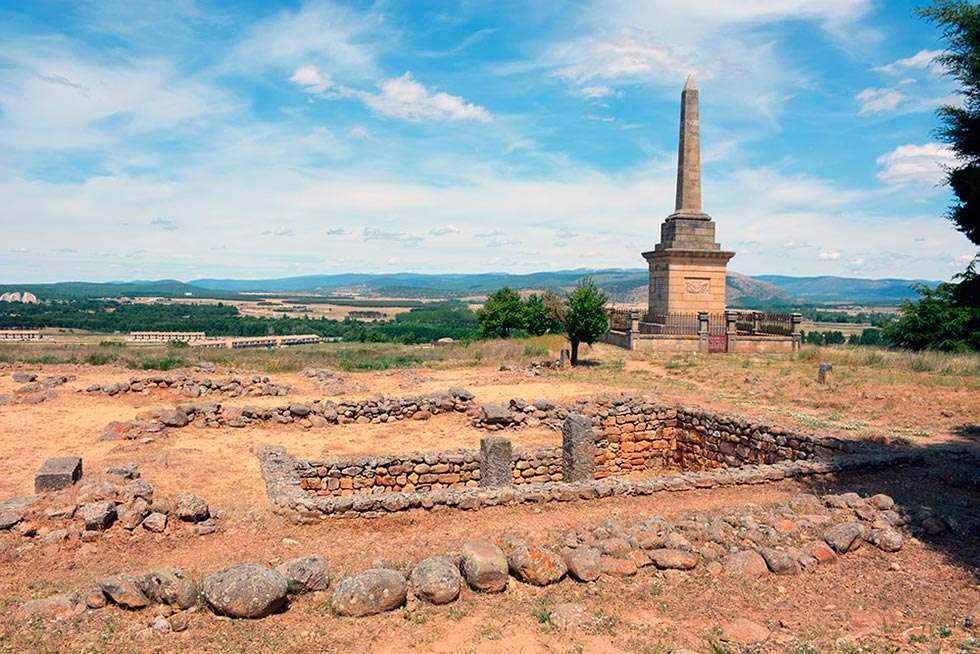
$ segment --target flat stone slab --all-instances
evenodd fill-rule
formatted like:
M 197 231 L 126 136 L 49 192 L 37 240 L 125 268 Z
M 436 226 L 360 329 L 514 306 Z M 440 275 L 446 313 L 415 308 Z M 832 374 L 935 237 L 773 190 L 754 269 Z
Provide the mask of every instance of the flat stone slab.
M 46 460 L 40 467 L 35 476 L 35 492 L 40 493 L 58 490 L 69 487 L 81 479 L 82 475 L 82 459 L 78 457 L 54 457 Z

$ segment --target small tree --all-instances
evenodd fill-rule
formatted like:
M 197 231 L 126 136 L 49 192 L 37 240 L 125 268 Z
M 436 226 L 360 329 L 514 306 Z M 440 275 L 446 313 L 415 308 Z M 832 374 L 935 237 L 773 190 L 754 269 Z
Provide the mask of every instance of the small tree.
M 524 326 L 524 317 L 523 304 L 519 293 L 509 287 L 503 287 L 489 296 L 482 308 L 477 311 L 482 333 L 485 337 L 493 337 L 504 338 L 509 337 L 512 329 L 518 329 Z
M 550 294 L 543 296 L 531 294 L 524 304 L 524 327 L 530 335 L 538 336 L 551 332 L 557 332 L 561 330 L 563 325 L 556 307 L 561 303 L 559 299 Z M 553 300 L 548 297 L 550 295 Z
M 593 344 L 608 328 L 608 319 L 605 309 L 605 305 L 608 299 L 604 293 L 592 282 L 591 278 L 587 278 L 578 284 L 577 288 L 569 295 L 567 314 L 565 320 L 566 331 L 571 347 L 571 362 L 573 366 L 578 364 L 578 350 L 580 343 Z

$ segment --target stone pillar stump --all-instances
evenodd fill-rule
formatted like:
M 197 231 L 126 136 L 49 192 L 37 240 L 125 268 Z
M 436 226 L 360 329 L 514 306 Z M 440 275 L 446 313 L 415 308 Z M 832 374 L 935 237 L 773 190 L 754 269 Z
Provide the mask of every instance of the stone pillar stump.
M 563 425 L 563 481 L 568 482 L 592 481 L 594 477 L 595 459 L 595 445 L 591 419 L 583 415 L 572 413 L 567 416 Z
M 482 438 L 480 442 L 480 486 L 485 488 L 492 487 L 509 486 L 513 484 L 512 462 L 513 450 L 511 440 L 502 437 L 492 436 Z

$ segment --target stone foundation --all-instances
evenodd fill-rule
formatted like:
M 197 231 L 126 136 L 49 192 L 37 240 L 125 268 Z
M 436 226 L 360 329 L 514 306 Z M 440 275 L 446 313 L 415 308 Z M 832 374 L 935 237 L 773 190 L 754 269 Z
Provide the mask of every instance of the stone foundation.
M 495 436 L 478 449 L 321 460 L 295 460 L 283 449 L 265 448 L 260 456 L 273 501 L 281 508 L 306 515 L 399 510 L 444 505 L 466 508 L 512 502 L 582 499 L 599 496 L 743 483 L 832 471 L 860 464 L 884 463 L 908 456 L 882 452 L 873 446 L 789 431 L 743 418 L 696 408 L 664 406 L 645 397 L 600 397 L 560 408 L 542 400 L 548 411 L 515 399 L 509 407 L 519 415 L 541 415 L 540 423 L 564 422 L 564 446 L 511 450 L 509 479 L 501 461 L 494 463 L 493 481 L 482 479 L 481 462 L 502 457 L 510 442 Z M 503 419 L 503 413 L 490 411 L 491 418 Z

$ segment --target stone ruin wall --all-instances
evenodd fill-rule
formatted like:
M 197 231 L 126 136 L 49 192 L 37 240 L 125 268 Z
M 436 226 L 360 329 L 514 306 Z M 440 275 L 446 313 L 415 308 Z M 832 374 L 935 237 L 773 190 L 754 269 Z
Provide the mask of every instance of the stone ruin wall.
M 546 410 L 515 399 L 509 407 L 518 414 L 538 416 L 535 423 L 555 427 L 572 412 L 591 419 L 594 442 L 593 480 L 673 470 L 690 471 L 812 459 L 836 452 L 834 442 L 776 428 L 742 418 L 690 408 L 675 408 L 637 397 L 618 397 L 587 400 L 563 408 L 540 400 L 536 402 Z M 295 462 L 299 485 L 308 495 L 337 497 L 358 494 L 474 489 L 480 486 L 480 449 L 461 449 L 442 452 L 341 458 Z M 513 450 L 511 475 L 514 486 L 563 481 L 563 447 L 556 446 Z M 526 421 L 504 421 L 498 407 L 497 422 L 485 423 L 486 410 L 474 423 L 496 431 L 522 426 Z

